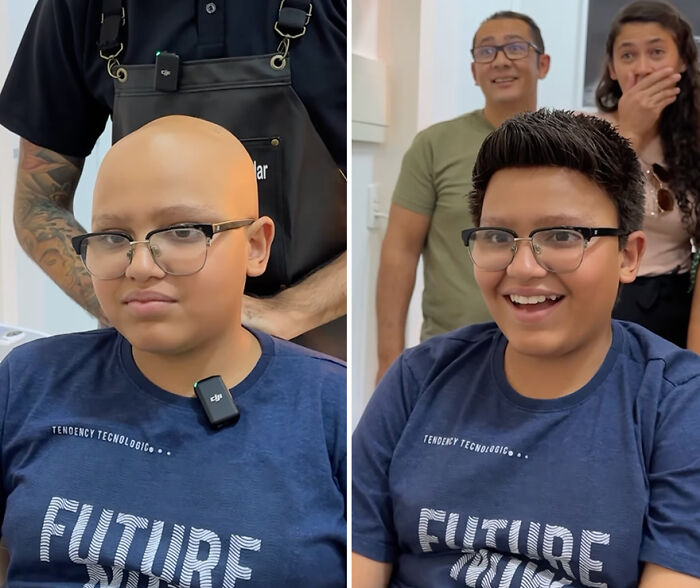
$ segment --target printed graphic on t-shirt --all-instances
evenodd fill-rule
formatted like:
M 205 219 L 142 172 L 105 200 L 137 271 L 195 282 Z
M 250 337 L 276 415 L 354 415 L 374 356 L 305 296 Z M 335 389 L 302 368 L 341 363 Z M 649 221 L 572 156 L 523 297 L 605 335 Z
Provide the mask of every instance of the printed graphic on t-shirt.
M 466 451 L 475 453 L 499 455 L 509 457 L 514 457 L 520 459 L 529 459 L 529 455 L 524 451 L 520 451 L 509 446 L 495 443 L 488 443 L 469 438 L 446 435 L 425 434 L 422 439 L 423 444 L 439 447 L 456 448 Z
M 612 540 L 609 533 L 585 529 L 578 533 L 560 525 L 543 522 L 485 518 L 433 508 L 420 508 L 417 532 L 421 549 L 425 553 L 450 550 L 458 551 L 448 576 L 460 585 L 476 588 L 487 586 L 535 588 L 544 587 L 559 588 L 573 584 L 590 587 L 607 588 L 607 583 L 598 581 L 604 571 L 605 553 Z
M 168 456 L 172 455 L 171 451 L 162 447 L 157 447 L 145 440 L 134 438 L 126 434 L 115 431 L 86 426 L 74 425 L 52 425 L 50 429 L 51 434 L 55 436 L 70 436 L 88 440 L 94 440 L 116 445 L 131 449 L 140 452 Z
M 254 553 L 261 551 L 262 541 L 257 538 L 234 534 L 225 536 L 212 530 L 159 520 L 150 520 L 141 516 L 98 507 L 69 498 L 53 496 L 44 515 L 38 550 L 41 562 L 51 563 L 68 561 L 85 566 L 85 588 L 157 588 L 163 585 L 186 588 L 236 587 L 237 580 L 249 580 L 253 577 L 256 558 Z

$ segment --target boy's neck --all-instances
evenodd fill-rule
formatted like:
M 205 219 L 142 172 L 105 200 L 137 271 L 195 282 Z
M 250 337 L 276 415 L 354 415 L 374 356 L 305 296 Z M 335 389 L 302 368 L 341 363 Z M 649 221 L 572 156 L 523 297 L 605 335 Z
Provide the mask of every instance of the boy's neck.
M 497 128 L 507 119 L 519 113 L 524 112 L 532 111 L 536 110 L 537 102 L 536 94 L 534 97 L 525 98 L 516 102 L 500 103 L 486 103 L 483 110 L 483 114 L 487 121 Z
M 152 382 L 167 391 L 183 396 L 194 396 L 193 383 L 213 375 L 220 375 L 229 389 L 239 383 L 253 370 L 261 355 L 260 344 L 254 335 L 241 326 L 234 333 L 210 345 L 204 345 L 183 353 L 175 355 L 156 354 L 137 349 L 132 347 L 133 358 L 140 371 Z
M 504 362 L 505 374 L 510 385 L 522 396 L 538 399 L 554 399 L 566 396 L 585 386 L 594 376 L 603 363 L 612 342 L 612 329 L 606 333 L 602 334 L 599 340 L 586 348 L 558 357 L 525 355 L 513 349 L 511 345 L 506 346 Z

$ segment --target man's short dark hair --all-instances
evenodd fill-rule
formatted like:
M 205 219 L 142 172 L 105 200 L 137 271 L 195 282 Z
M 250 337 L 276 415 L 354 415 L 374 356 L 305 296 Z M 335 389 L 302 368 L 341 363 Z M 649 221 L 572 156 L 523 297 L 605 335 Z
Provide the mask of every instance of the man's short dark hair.
M 570 169 L 579 172 L 599 186 L 613 201 L 619 217 L 618 227 L 627 234 L 642 227 L 644 208 L 644 186 L 640 165 L 635 153 L 627 139 L 618 134 L 610 123 L 595 116 L 561 110 L 541 109 L 535 112 L 521 113 L 507 120 L 486 138 L 477 156 L 472 178 L 473 188 L 469 195 L 469 205 L 475 226 L 479 226 L 486 189 L 493 175 L 500 170 L 510 168 L 545 167 L 557 167 Z
M 530 16 L 514 11 L 499 11 L 490 16 L 482 22 L 479 28 L 485 23 L 493 20 L 506 19 L 514 19 L 524 21 L 529 27 L 532 37 L 533 42 L 542 53 L 546 52 L 540 28 Z M 476 32 L 472 42 L 472 49 L 474 48 L 476 37 Z

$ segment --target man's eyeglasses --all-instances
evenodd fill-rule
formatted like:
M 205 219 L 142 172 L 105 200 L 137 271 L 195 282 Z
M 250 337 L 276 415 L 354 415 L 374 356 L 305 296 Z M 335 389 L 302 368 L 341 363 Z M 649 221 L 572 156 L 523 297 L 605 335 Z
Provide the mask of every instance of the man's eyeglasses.
M 645 179 L 653 188 L 656 193 L 655 209 L 646 211 L 651 216 L 660 216 L 672 211 L 675 205 L 675 196 L 668 186 L 671 178 L 669 171 L 658 163 L 654 163 L 650 166 L 645 162 L 640 159 L 644 173 Z
M 115 279 L 124 275 L 133 258 L 134 246 L 140 243 L 146 243 L 154 261 L 161 270 L 171 275 L 181 276 L 193 274 L 201 270 L 206 262 L 208 248 L 214 235 L 221 232 L 250 225 L 256 219 L 242 219 L 210 224 L 186 223 L 150 231 L 144 240 L 134 241 L 129 234 L 116 231 L 108 231 L 84 234 L 72 238 L 73 248 L 81 258 L 85 267 L 90 274 L 101 279 Z
M 520 241 L 529 241 L 534 256 L 538 264 L 549 272 L 564 273 L 575 271 L 580 265 L 586 248 L 593 237 L 606 236 L 625 236 L 624 232 L 617 228 L 598 228 L 561 226 L 541 228 L 531 231 L 528 237 L 518 237 L 514 230 L 498 227 L 482 227 L 469 229 L 462 231 L 462 239 L 468 250 L 473 263 L 481 269 L 488 271 L 502 271 L 513 261 L 517 250 Z
M 541 50 L 533 44 L 527 41 L 515 41 L 508 44 L 491 46 L 487 45 L 474 47 L 471 51 L 473 58 L 476 63 L 490 63 L 496 59 L 498 52 L 502 50 L 506 57 L 511 60 L 517 60 L 525 58 L 528 56 L 530 48 L 534 49 L 536 53 L 541 54 Z

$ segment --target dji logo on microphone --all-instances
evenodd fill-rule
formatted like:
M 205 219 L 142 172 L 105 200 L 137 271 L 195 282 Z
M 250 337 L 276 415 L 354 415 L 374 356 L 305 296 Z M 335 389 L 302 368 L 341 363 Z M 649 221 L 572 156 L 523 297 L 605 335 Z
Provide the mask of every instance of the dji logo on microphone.
M 221 394 L 216 394 L 210 397 L 210 399 L 211 402 L 219 402 L 221 399 L 222 401 L 223 395 Z

